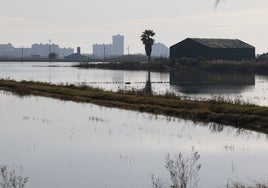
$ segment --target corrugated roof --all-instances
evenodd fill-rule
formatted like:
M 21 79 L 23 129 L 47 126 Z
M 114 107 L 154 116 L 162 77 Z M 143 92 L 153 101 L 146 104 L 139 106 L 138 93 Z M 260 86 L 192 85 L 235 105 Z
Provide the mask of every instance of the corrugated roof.
M 189 38 L 192 40 L 208 47 L 213 48 L 254 48 L 254 47 L 240 40 L 236 39 L 214 39 L 196 38 Z

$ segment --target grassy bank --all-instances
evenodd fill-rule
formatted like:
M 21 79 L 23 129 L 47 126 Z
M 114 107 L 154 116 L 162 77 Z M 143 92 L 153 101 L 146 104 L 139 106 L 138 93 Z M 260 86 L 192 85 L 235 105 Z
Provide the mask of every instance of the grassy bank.
M 257 60 L 257 59 L 241 61 L 219 60 L 191 59 L 193 58 L 181 58 L 179 59 L 157 59 L 149 63 L 143 63 L 136 61 L 121 61 L 114 63 L 109 63 L 105 64 L 101 63 L 100 64 L 82 63 L 75 65 L 75 67 L 84 68 L 99 68 L 103 69 L 126 70 L 147 70 L 164 72 L 167 71 L 181 71 L 190 70 L 211 72 L 222 73 L 231 73 L 229 72 L 238 73 L 248 73 L 263 74 L 268 75 L 268 60 Z
M 199 122 L 214 122 L 220 124 L 229 125 L 234 127 L 257 131 L 259 132 L 268 133 L 268 107 L 263 107 L 252 105 L 243 105 L 243 104 L 227 102 L 219 100 L 203 101 L 183 100 L 180 98 L 172 95 L 160 96 L 156 96 L 143 92 L 117 92 L 105 91 L 88 87 L 77 87 L 73 85 L 66 86 L 62 86 L 45 83 L 33 82 L 25 82 L 27 81 L 18 82 L 11 80 L 2 80 L 0 82 L 0 89 L 10 91 L 22 96 L 27 95 L 32 95 L 48 97 L 64 100 L 79 102 L 92 103 L 104 106 L 119 108 L 164 115 L 182 118 Z

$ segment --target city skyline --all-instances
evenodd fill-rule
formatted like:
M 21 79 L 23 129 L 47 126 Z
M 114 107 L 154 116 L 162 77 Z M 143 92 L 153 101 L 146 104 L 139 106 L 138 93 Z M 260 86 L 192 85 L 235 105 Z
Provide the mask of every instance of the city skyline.
M 144 53 L 144 48 L 140 40 L 140 34 L 146 29 L 150 29 L 154 30 L 156 34 L 155 38 L 157 42 L 165 43 L 168 47 L 188 37 L 201 38 L 221 38 L 240 39 L 246 41 L 255 46 L 257 53 L 268 52 L 268 47 L 266 44 L 266 34 L 268 30 L 268 26 L 266 18 L 268 17 L 268 2 L 265 0 L 231 0 L 222 1 L 215 9 L 215 0 L 204 0 L 200 1 L 192 0 L 170 0 L 168 3 L 161 1 L 156 2 L 151 0 L 144 2 L 140 0 L 127 2 L 122 0 L 106 1 L 102 0 L 90 2 L 85 0 L 69 1 L 68 2 L 60 0 L 55 1 L 49 0 L 44 1 L 32 0 L 14 0 L 3 2 L 0 8 L 0 27 L 1 31 L 0 44 L 11 43 L 17 47 L 23 46 L 28 47 L 35 42 L 48 43 L 49 38 L 55 43 L 74 48 L 78 46 L 82 46 L 82 53 L 92 52 L 92 44 L 99 43 L 109 43 L 111 35 L 119 33 L 125 36 L 125 45 L 130 47 L 130 53 Z M 147 7 L 150 7 L 149 12 Z
M 96 58 L 103 58 L 107 57 L 120 56 L 124 55 L 124 36 L 122 35 L 117 34 L 112 36 L 112 43 L 108 44 L 93 44 L 92 47 L 92 56 Z
M 52 43 L 35 43 L 28 47 L 20 46 L 22 47 L 15 47 L 10 42 L 6 44 L 0 44 L 0 57 L 16 58 L 25 57 L 31 58 L 31 57 L 35 58 L 40 57 L 47 57 L 49 53 L 56 53 L 60 59 L 74 54 L 74 48 L 68 47 L 64 47 L 58 44 Z M 124 36 L 119 34 L 112 36 L 112 43 L 108 44 L 92 44 L 93 53 L 82 53 L 88 57 L 99 58 L 122 56 L 123 55 L 130 55 L 127 51 L 124 54 Z M 157 42 L 153 44 L 152 49 L 152 57 L 169 57 L 169 48 L 162 43 Z M 81 47 L 77 47 L 77 54 L 81 54 Z M 104 50 L 106 54 L 104 57 Z
M 10 43 L 6 44 L 0 44 L 0 57 L 13 58 L 26 58 L 24 57 L 33 58 L 48 57 L 50 53 L 54 53 L 58 55 L 59 58 L 63 58 L 74 53 L 74 49 L 69 47 L 61 47 L 57 44 L 51 43 L 44 43 L 46 44 L 40 43 L 35 43 L 30 46 L 32 47 L 22 47 L 24 46 L 19 47 L 15 47 Z

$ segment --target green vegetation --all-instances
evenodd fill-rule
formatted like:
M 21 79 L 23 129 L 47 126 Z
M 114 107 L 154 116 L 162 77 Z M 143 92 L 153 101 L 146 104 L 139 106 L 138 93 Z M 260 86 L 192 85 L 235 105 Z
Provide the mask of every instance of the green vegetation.
M 87 68 L 116 69 L 114 70 L 147 70 L 163 72 L 178 71 L 183 71 L 187 70 L 188 71 L 202 71 L 220 73 L 231 73 L 229 72 L 238 73 L 249 73 L 264 74 L 268 74 L 268 60 L 262 60 L 264 59 L 256 60 L 233 61 L 223 60 L 216 60 L 194 59 L 190 58 L 170 59 L 160 58 L 153 61 L 149 63 L 143 63 L 141 62 L 124 60 L 119 62 L 115 62 L 104 64 L 102 63 L 100 64 L 82 63 L 74 66 L 76 67 Z
M 176 117 L 190 120 L 198 122 L 212 122 L 224 125 L 228 125 L 240 128 L 257 131 L 265 133 L 268 133 L 268 107 L 263 107 L 246 104 L 242 104 L 236 101 L 234 102 L 228 102 L 220 100 L 201 101 L 197 101 L 186 99 L 182 99 L 174 95 L 159 96 L 141 91 L 123 91 L 117 92 L 105 91 L 84 86 L 80 87 L 72 85 L 65 86 L 61 85 L 55 85 L 47 83 L 43 83 L 28 81 L 30 82 L 25 81 L 19 82 L 11 80 L 2 80 L 0 82 L 0 89 L 10 91 L 22 96 L 29 95 L 33 95 L 56 98 L 58 99 L 71 101 L 93 103 L 99 105 L 139 111 Z

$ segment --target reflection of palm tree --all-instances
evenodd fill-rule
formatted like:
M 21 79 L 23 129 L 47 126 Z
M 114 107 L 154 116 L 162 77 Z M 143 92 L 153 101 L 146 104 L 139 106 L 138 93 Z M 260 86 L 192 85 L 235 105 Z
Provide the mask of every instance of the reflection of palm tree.
M 215 7 L 219 4 L 220 0 L 216 0 Z
M 145 86 L 144 91 L 144 92 L 152 94 L 150 93 L 152 93 L 151 78 L 150 71 L 148 71 L 148 75 Z
M 152 46 L 154 42 L 154 39 L 152 37 L 156 34 L 151 30 L 146 30 L 142 33 L 141 38 L 141 40 L 145 46 L 146 55 L 148 56 L 148 62 L 150 62 L 152 49 Z
M 217 7 L 221 0 L 216 0 L 215 5 L 215 9 Z

